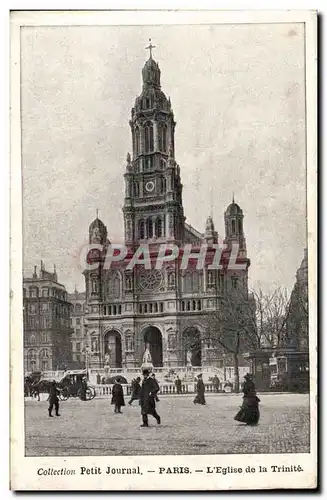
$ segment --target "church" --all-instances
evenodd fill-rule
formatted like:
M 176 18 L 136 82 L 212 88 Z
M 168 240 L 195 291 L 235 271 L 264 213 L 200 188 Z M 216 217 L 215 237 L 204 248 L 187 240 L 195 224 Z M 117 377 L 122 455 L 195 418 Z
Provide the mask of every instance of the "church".
M 124 175 L 125 195 L 123 210 L 124 224 L 124 241 L 128 250 L 125 258 L 119 262 L 114 262 L 108 270 L 104 264 L 109 243 L 107 226 L 97 217 L 89 227 L 89 244 L 101 245 L 102 250 L 89 255 L 98 262 L 97 270 L 84 269 L 86 297 L 85 319 L 90 348 L 90 369 L 101 370 L 107 365 L 111 368 L 137 368 L 141 366 L 144 352 L 147 348 L 150 353 L 154 367 L 174 368 L 186 366 L 187 362 L 195 366 L 218 366 L 219 360 L 212 346 L 204 341 L 205 318 L 217 308 L 222 295 L 232 288 L 240 287 L 247 291 L 250 261 L 247 257 L 243 210 L 233 201 L 224 212 L 225 226 L 224 249 L 221 254 L 220 269 L 209 269 L 210 258 L 219 239 L 211 215 L 204 222 L 204 232 L 198 231 L 186 222 L 183 205 L 182 171 L 175 157 L 175 120 L 171 102 L 161 88 L 161 74 L 158 63 L 152 57 L 152 47 L 150 42 L 150 55 L 142 70 L 143 85 L 141 94 L 136 99 L 129 122 L 132 136 L 132 154 L 128 153 Z M 208 250 L 204 265 L 198 270 L 195 259 L 190 258 L 186 269 L 182 269 L 180 256 L 174 260 L 164 262 L 160 270 L 154 264 L 149 270 L 143 265 L 137 265 L 132 269 L 127 268 L 130 257 L 141 244 L 149 246 L 151 262 L 155 262 L 161 244 L 175 245 L 182 250 L 187 245 L 192 246 L 192 254 L 200 251 L 201 246 L 206 245 Z M 234 245 L 238 248 L 237 263 L 243 265 L 241 270 L 230 269 L 228 262 Z

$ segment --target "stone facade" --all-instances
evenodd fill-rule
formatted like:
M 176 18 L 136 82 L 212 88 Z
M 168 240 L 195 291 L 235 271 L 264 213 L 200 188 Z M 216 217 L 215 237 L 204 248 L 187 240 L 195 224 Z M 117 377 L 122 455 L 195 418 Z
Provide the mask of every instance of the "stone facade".
M 105 224 L 97 217 L 89 227 L 89 244 L 99 246 L 88 254 L 88 264 L 97 264 L 84 271 L 87 308 L 85 317 L 91 350 L 90 357 L 90 368 L 102 369 L 105 365 L 118 368 L 140 367 L 145 347 L 149 346 L 154 366 L 168 367 L 185 366 L 188 352 L 193 366 L 215 365 L 219 361 L 211 348 L 203 339 L 205 316 L 219 306 L 220 297 L 234 286 L 247 291 L 248 268 L 250 264 L 247 254 L 243 223 L 243 210 L 233 201 L 225 211 L 225 246 L 221 258 L 222 268 L 212 270 L 208 268 L 213 259 L 218 238 L 212 217 L 207 218 L 203 234 L 186 223 L 182 200 L 181 170 L 175 159 L 175 121 L 170 101 L 161 90 L 159 65 L 150 57 L 142 70 L 143 82 L 142 93 L 136 100 L 132 110 L 130 124 L 132 136 L 133 153 L 127 155 L 125 175 L 124 226 L 125 244 L 128 250 L 123 261 L 113 262 L 109 270 L 104 264 L 107 254 L 111 249 Z M 164 262 L 161 270 L 155 267 L 160 244 L 176 245 L 179 250 L 177 259 Z M 201 252 L 201 245 L 208 245 L 204 269 L 196 269 L 196 261 L 191 259 L 186 269 L 182 269 L 182 262 L 188 251 Z M 133 255 L 145 244 L 149 245 L 149 266 L 138 265 L 130 269 L 129 264 Z M 237 264 L 244 264 L 244 270 L 228 269 L 228 264 L 234 243 L 238 246 Z M 187 251 L 185 244 L 192 248 Z
M 76 287 L 74 293 L 68 294 L 68 301 L 72 304 L 71 313 L 71 327 L 73 331 L 71 338 L 72 354 L 72 367 L 75 369 L 84 369 L 86 362 L 85 358 L 87 354 L 86 353 L 88 346 L 84 321 L 86 302 L 85 292 L 78 292 Z
M 61 370 L 69 367 L 71 360 L 71 347 L 70 336 L 72 332 L 70 325 L 71 305 L 68 300 L 66 289 L 58 280 L 56 270 L 52 273 L 46 271 L 41 260 L 41 268 L 38 275 L 36 265 L 32 278 L 23 278 L 23 309 L 24 331 L 24 369 L 26 373 L 37 370 L 44 371 Z

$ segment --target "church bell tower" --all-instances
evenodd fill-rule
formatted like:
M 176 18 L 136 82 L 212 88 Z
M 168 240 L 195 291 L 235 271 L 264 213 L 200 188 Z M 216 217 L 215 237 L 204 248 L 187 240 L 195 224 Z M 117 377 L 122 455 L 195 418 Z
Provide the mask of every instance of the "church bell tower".
M 180 176 L 180 169 L 175 160 L 175 147 L 174 140 L 175 122 L 170 100 L 165 95 L 161 88 L 160 78 L 161 74 L 158 64 L 152 57 L 153 46 L 150 39 L 149 47 L 150 55 L 142 70 L 143 87 L 140 96 L 136 98 L 135 104 L 132 109 L 130 122 L 133 148 L 132 156 L 128 153 L 126 162 L 125 181 L 124 221 L 125 229 L 125 243 L 130 246 L 145 243 L 179 242 L 183 240 L 184 230 L 184 215 L 182 201 L 182 186 Z

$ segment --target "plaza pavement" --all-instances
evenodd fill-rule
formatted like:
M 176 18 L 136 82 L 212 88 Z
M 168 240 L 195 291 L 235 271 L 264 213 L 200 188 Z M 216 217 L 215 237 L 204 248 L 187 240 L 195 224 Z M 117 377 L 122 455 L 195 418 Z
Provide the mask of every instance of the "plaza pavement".
M 261 417 L 258 425 L 254 427 L 243 425 L 233 419 L 242 401 L 241 395 L 220 395 L 210 394 L 206 396 L 207 406 L 193 405 L 194 395 L 170 396 L 161 396 L 157 408 L 163 422 L 159 427 L 153 418 L 149 416 L 150 428 L 141 428 L 140 408 L 137 401 L 122 408 L 123 414 L 114 414 L 109 398 L 98 398 L 85 402 L 73 398 L 60 403 L 60 417 L 48 418 L 47 401 L 25 400 L 25 447 L 27 456 L 78 456 L 89 455 L 100 456 L 121 455 L 212 454 L 245 453 L 309 453 L 309 396 L 300 394 L 259 394 L 261 401 L 260 407 Z M 128 398 L 124 398 L 127 405 Z

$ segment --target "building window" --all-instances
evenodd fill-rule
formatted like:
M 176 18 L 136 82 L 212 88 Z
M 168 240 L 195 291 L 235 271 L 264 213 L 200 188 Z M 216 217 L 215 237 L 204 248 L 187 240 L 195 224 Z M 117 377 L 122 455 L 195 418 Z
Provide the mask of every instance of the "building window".
M 76 313 L 80 313 L 81 311 L 81 304 L 76 304 L 75 307 L 75 311 Z
M 232 234 L 235 234 L 236 230 L 235 220 L 233 218 L 232 220 Z
M 238 278 L 234 277 L 232 277 L 232 286 L 235 290 L 238 286 Z
M 76 325 L 80 325 L 80 318 L 76 318 L 76 319 L 75 322 L 76 320 Z
M 159 150 L 163 152 L 166 152 L 167 150 L 167 128 L 166 124 L 162 123 L 160 123 L 158 127 L 158 140 Z
M 145 153 L 148 153 L 153 151 L 154 147 L 153 128 L 153 124 L 150 122 L 149 122 L 145 124 L 144 131 L 145 151 Z
M 135 130 L 135 150 L 137 156 L 140 152 L 140 132 L 139 127 L 136 127 Z
M 160 302 L 160 312 L 163 312 L 164 308 L 164 306 L 162 302 Z
M 47 332 L 43 332 L 42 335 L 42 342 L 46 342 L 48 341 L 48 337 Z
M 155 233 L 156 237 L 161 237 L 162 235 L 162 219 L 158 217 L 155 223 Z
M 31 344 L 35 344 L 36 342 L 36 337 L 34 334 L 30 336 L 30 342 Z
M 48 311 L 49 309 L 49 304 L 47 303 L 42 303 L 41 307 L 42 311 Z
M 143 240 L 145 237 L 145 225 L 144 220 L 140 220 L 142 221 L 139 221 L 139 239 Z
M 152 238 L 153 236 L 153 223 L 151 218 L 147 220 L 147 236 L 148 238 Z
M 32 328 L 34 328 L 36 324 L 35 317 L 30 317 L 29 319 L 31 329 Z
M 81 348 L 81 345 L 78 341 L 76 344 L 76 351 L 79 352 L 80 352 Z
M 43 288 L 42 291 L 42 297 L 48 297 L 48 290 L 47 288 Z
M 30 291 L 30 297 L 32 298 L 36 298 L 37 296 L 37 289 L 35 288 L 31 288 Z

